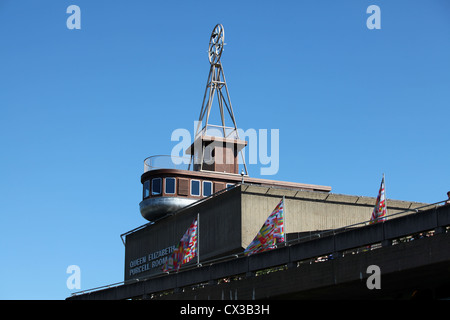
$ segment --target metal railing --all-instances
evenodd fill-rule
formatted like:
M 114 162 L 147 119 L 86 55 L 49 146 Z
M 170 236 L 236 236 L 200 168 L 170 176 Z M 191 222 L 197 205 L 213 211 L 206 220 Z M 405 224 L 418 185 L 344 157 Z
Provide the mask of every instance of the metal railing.
M 202 261 L 197 264 L 187 265 L 181 266 L 180 269 L 169 272 L 162 272 L 158 274 L 123 281 L 90 289 L 79 291 L 71 294 L 71 296 L 75 296 L 80 295 L 115 287 L 163 277 L 172 274 L 192 270 L 204 266 L 208 266 L 227 261 L 244 257 L 245 255 L 243 251 L 239 253 L 229 255 L 218 258 Z M 316 239 L 339 234 L 344 232 L 348 232 L 354 230 L 359 227 L 366 226 L 374 222 L 370 220 L 365 221 L 334 229 L 325 231 L 317 232 L 313 234 L 292 239 L 276 246 L 276 248 L 281 248 Z M 437 202 L 387 215 L 387 220 L 379 222 L 377 223 L 383 223 L 387 222 L 391 219 L 411 212 L 415 214 L 431 209 L 436 208 L 441 205 L 448 203 L 448 199 Z M 149 223 L 134 229 L 126 233 L 121 235 L 121 237 L 147 226 L 152 223 Z M 227 188 L 219 192 L 199 201 L 204 201 L 211 197 L 216 196 L 221 193 L 227 191 Z M 191 206 L 198 204 L 198 202 L 194 202 Z M 256 255 L 265 252 L 263 252 L 253 254 Z M 238 186 L 241 184 L 231 187 L 233 188 Z M 178 210 L 180 211 L 185 209 L 185 208 Z
M 213 136 L 225 138 L 235 139 L 240 138 L 236 129 L 232 127 L 221 126 L 217 125 L 208 124 L 202 128 L 196 135 L 194 140 L 202 136 Z
M 448 200 L 444 200 L 435 203 L 423 205 L 423 206 L 408 209 L 391 214 L 385 216 L 385 217 L 379 218 L 373 221 L 371 220 L 364 221 L 341 227 L 329 230 L 322 231 L 318 232 L 305 236 L 300 237 L 287 241 L 287 244 L 291 244 L 300 242 L 312 240 L 316 238 L 320 238 L 331 235 L 335 235 L 344 232 L 350 231 L 356 228 L 370 225 L 376 223 L 383 223 L 391 219 L 396 218 L 412 212 L 417 213 L 427 210 L 431 209 L 441 204 L 446 204 Z M 386 221 L 382 221 L 381 219 L 386 219 Z
M 155 155 L 149 157 L 144 160 L 144 173 L 148 171 L 160 169 L 172 169 L 185 170 L 189 170 L 189 166 L 191 161 L 191 157 L 189 156 L 179 157 L 181 156 L 165 155 Z

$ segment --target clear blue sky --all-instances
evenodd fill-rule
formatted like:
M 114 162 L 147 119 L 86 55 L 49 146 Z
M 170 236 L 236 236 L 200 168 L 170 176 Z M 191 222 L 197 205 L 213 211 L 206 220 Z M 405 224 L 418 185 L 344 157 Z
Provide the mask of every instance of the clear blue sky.
M 450 110 L 450 2 L 446 0 L 378 0 L 212 1 L 0 0 L 0 230 L 1 234 L 0 299 L 63 299 L 72 293 L 66 286 L 66 268 L 73 264 L 81 267 L 81 288 L 87 289 L 123 280 L 124 248 L 119 235 L 146 222 L 139 213 L 143 160 L 150 155 L 169 154 L 175 143 L 170 140 L 172 131 L 178 128 L 192 129 L 200 109 L 209 68 L 207 49 L 211 30 L 217 22 L 224 25 L 226 46 L 222 60 L 238 125 L 244 129 L 280 129 L 280 170 L 272 179 L 328 185 L 334 193 L 368 196 L 376 196 L 381 178 L 385 172 L 388 198 L 424 202 L 441 201 L 450 187 Z M 66 8 L 73 3 L 81 8 L 81 30 L 68 30 Z M 381 30 L 368 30 L 366 8 L 373 3 L 381 8 Z M 258 176 L 258 169 L 251 167 L 250 176 Z

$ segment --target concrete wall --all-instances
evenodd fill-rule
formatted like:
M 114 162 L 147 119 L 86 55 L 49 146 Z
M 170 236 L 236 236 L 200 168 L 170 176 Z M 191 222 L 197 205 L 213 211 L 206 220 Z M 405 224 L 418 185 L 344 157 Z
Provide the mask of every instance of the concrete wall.
M 252 185 L 242 185 L 242 244 L 244 248 L 251 242 L 269 215 L 284 195 L 285 199 L 285 233 L 300 233 L 334 229 L 369 220 L 377 198 L 335 194 L 324 192 L 317 192 L 258 186 Z M 420 203 L 387 199 L 388 215 L 409 209 L 425 205 Z
M 204 283 L 210 284 L 203 289 L 180 291 L 177 295 L 166 296 L 170 299 L 228 299 L 228 292 L 233 292 L 233 296 L 237 295 L 239 299 L 262 299 L 284 294 L 290 297 L 315 298 L 333 297 L 339 299 L 345 298 L 344 294 L 350 294 L 352 298 L 361 298 L 360 294 L 379 291 L 385 300 L 390 286 L 393 291 L 414 289 L 414 286 L 422 283 L 426 286 L 441 285 L 446 281 L 450 283 L 450 275 L 448 271 L 450 266 L 450 234 L 446 228 L 450 225 L 450 204 L 388 221 L 301 243 L 293 243 L 288 246 L 262 253 L 204 265 L 200 267 L 146 280 L 130 282 L 126 284 L 72 297 L 68 299 L 124 299 L 136 297 L 149 297 L 153 293 Z M 367 270 L 368 265 L 378 265 L 382 271 L 382 290 L 368 290 L 361 276 L 368 277 Z M 393 240 L 409 235 L 430 230 L 436 231 L 433 236 L 415 240 L 395 243 Z M 362 254 L 336 254 L 340 251 L 368 246 L 377 243 L 383 243 L 377 250 L 369 250 Z M 287 265 L 287 270 L 256 277 L 254 272 L 279 265 Z M 333 258 L 323 263 L 297 263 L 329 254 L 333 252 Z M 218 284 L 217 280 L 244 274 L 244 280 Z M 311 288 L 320 290 L 318 297 L 311 294 Z M 348 287 L 357 280 L 358 287 Z
M 242 185 L 156 222 L 126 236 L 125 265 L 125 280 L 153 275 L 161 272 L 163 261 L 168 257 L 196 216 L 200 215 L 199 232 L 200 262 L 206 260 L 242 251 L 253 239 L 269 215 L 284 195 L 286 211 L 285 215 L 286 233 L 300 233 L 304 232 L 333 229 L 369 220 L 375 202 L 375 198 L 331 194 L 326 192 L 307 191 L 250 185 Z M 401 201 L 388 200 L 388 213 L 405 210 L 423 204 Z
M 125 263 L 125 280 L 161 273 L 163 259 L 167 258 L 195 218 L 199 215 L 199 246 L 202 260 L 208 259 L 241 249 L 240 219 L 241 209 L 241 203 L 240 190 L 238 189 L 231 190 L 172 216 L 161 219 L 156 222 L 126 236 Z

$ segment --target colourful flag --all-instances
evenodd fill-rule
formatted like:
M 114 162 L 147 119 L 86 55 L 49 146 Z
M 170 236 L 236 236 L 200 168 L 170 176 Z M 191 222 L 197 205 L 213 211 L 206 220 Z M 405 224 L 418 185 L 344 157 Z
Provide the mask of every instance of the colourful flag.
M 176 270 L 180 269 L 181 265 L 186 263 L 192 260 L 198 254 L 197 251 L 198 247 L 197 243 L 198 237 L 197 235 L 198 231 L 198 222 L 196 218 L 185 233 L 181 239 L 176 249 L 172 253 L 163 266 L 163 271 L 166 272 L 176 269 Z
M 246 249 L 243 254 L 248 255 L 255 253 L 273 249 L 276 248 L 276 244 L 280 243 L 285 241 L 284 222 L 284 200 L 282 199 L 267 219 L 258 233 L 254 239 Z
M 384 174 L 383 176 L 379 191 L 375 206 L 372 213 L 370 221 L 370 224 L 382 221 L 386 221 L 387 209 L 386 200 L 385 187 L 385 183 Z

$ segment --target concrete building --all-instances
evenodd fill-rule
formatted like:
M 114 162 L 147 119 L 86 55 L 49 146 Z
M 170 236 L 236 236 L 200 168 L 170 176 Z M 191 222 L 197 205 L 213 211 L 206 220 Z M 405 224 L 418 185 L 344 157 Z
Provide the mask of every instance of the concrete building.
M 188 168 L 156 165 L 159 159 L 164 158 L 174 162 L 172 157 L 149 157 L 144 162 L 144 172 L 140 179 L 143 187 L 140 214 L 150 222 L 121 235 L 125 247 L 124 282 L 113 288 L 103 288 L 98 293 L 90 295 L 76 295 L 71 299 L 149 299 L 157 297 L 160 292 L 171 291 L 173 298 L 198 297 L 191 293 L 182 294 L 182 287 L 209 285 L 199 297 L 225 298 L 223 288 L 232 286 L 245 299 L 276 296 L 308 297 L 308 290 L 317 289 L 316 294 L 323 294 L 323 284 L 326 279 L 328 286 L 336 285 L 338 277 L 322 279 L 320 267 L 298 268 L 303 262 L 332 254 L 338 263 L 329 263 L 323 270 L 342 277 L 342 282 L 334 290 L 342 295 L 347 285 L 355 283 L 365 267 L 365 256 L 342 259 L 344 250 L 356 250 L 360 247 L 381 247 L 386 256 L 380 256 L 387 269 L 392 271 L 392 280 L 402 270 L 393 259 L 403 247 L 393 247 L 392 243 L 401 237 L 432 229 L 439 236 L 417 250 L 409 245 L 405 245 L 404 262 L 415 264 L 415 257 L 431 252 L 429 248 L 448 248 L 449 206 L 433 207 L 421 215 L 415 214 L 417 209 L 423 209 L 427 204 L 398 200 L 387 199 L 388 222 L 368 224 L 377 199 L 373 197 L 333 194 L 331 187 L 292 182 L 251 178 L 246 171 L 245 160 L 239 164 L 239 154 L 247 144 L 239 136 L 220 60 L 223 42 L 223 27 L 217 24 L 211 36 L 209 55 L 211 66 L 195 140 L 187 153 L 191 156 Z M 245 257 L 242 252 L 253 240 L 264 223 L 281 199 L 284 199 L 284 230 L 287 239 L 275 249 Z M 196 218 L 198 225 L 195 258 L 172 272 L 163 272 L 163 266 L 177 247 L 180 240 Z M 443 275 L 450 262 L 448 254 L 438 254 L 429 266 L 424 258 L 415 268 L 425 268 L 427 273 L 434 269 Z M 255 272 L 279 266 L 286 272 L 278 273 L 264 289 L 255 287 Z M 208 123 L 214 94 L 218 97 L 222 123 L 218 127 Z M 228 286 L 220 282 L 220 278 L 246 278 L 242 282 Z M 233 127 L 225 127 L 225 110 L 229 114 Z M 408 278 L 417 269 L 411 268 L 407 274 Z M 220 129 L 212 135 L 211 127 Z M 243 170 L 239 173 L 239 165 L 243 165 Z
M 269 215 L 283 197 L 285 198 L 285 230 L 288 240 L 304 238 L 322 232 L 356 224 L 369 220 L 375 204 L 376 198 L 335 194 L 327 192 L 313 191 L 285 187 L 244 184 L 239 184 L 229 190 L 225 190 L 172 213 L 152 223 L 146 224 L 123 235 L 125 246 L 125 280 L 145 277 L 162 273 L 162 265 L 198 214 L 199 220 L 199 229 L 198 234 L 200 263 L 217 258 L 234 254 L 241 254 L 254 238 Z M 407 201 L 388 200 L 389 215 L 422 206 L 426 204 Z M 195 265 L 197 260 L 189 262 Z

